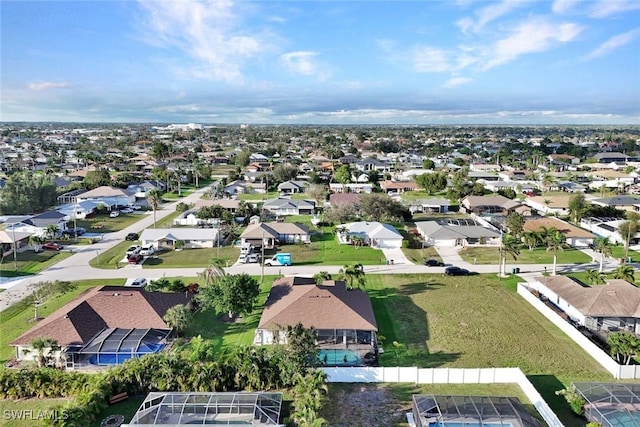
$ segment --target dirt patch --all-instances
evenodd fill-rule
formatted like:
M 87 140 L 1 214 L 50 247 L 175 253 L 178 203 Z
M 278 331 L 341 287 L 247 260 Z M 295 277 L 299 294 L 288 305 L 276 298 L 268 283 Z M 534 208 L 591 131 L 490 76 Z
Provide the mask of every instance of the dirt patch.
M 326 419 L 332 427 L 361 427 L 406 425 L 406 413 L 410 408 L 398 401 L 383 384 L 331 384 L 328 401 L 322 411 L 322 417 Z

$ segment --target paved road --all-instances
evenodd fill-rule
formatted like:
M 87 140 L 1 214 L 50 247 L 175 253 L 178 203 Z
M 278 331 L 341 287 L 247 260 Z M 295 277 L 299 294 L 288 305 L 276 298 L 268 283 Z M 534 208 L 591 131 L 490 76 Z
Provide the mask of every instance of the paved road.
M 142 269 L 141 265 L 127 265 L 119 269 L 97 269 L 88 265 L 89 261 L 108 249 L 121 242 L 129 232 L 139 232 L 153 225 L 153 214 L 151 213 L 144 218 L 121 231 L 105 234 L 103 240 L 93 245 L 76 247 L 76 253 L 36 275 L 1 283 L 6 290 L 0 293 L 0 311 L 29 295 L 29 285 L 41 281 L 120 278 L 133 279 L 141 276 L 151 280 L 163 277 L 196 277 L 204 268 Z M 342 266 L 313 265 L 282 267 L 263 267 L 257 264 L 232 265 L 225 270 L 230 274 L 247 273 L 253 275 L 279 275 L 277 274 L 311 276 L 316 273 L 326 271 L 332 274 L 338 273 Z M 376 274 L 444 273 L 444 267 L 429 267 L 407 263 L 397 264 L 390 265 L 365 266 L 365 273 Z M 480 273 L 498 273 L 498 265 L 475 265 L 465 262 L 458 254 L 456 248 L 437 248 L 445 264 L 458 266 Z M 520 264 L 508 261 L 507 271 L 519 266 L 521 275 L 528 277 L 534 277 L 546 271 L 551 272 L 551 265 L 543 264 Z M 206 190 L 206 186 L 180 200 L 164 206 L 156 212 L 157 221 L 176 211 L 175 207 L 179 202 L 192 203 L 199 199 Z M 562 273 L 574 271 L 582 271 L 592 268 L 599 269 L 599 261 L 587 264 L 557 265 L 557 272 Z M 608 271 L 619 266 L 615 259 L 605 259 L 604 268 Z M 598 255 L 589 250 L 584 250 L 595 260 L 600 260 Z M 347 264 L 358 260 L 344 260 Z

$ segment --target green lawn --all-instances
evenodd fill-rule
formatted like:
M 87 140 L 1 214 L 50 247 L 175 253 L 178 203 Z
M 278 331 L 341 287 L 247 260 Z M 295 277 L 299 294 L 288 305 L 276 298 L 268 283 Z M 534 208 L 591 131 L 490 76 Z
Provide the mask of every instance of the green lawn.
M 107 233 L 119 231 L 129 226 L 146 217 L 146 215 L 141 213 L 121 214 L 115 218 L 110 218 L 108 213 L 103 213 L 84 220 L 77 220 L 77 227 L 84 227 L 88 233 Z
M 181 212 L 174 212 L 170 214 L 163 218 L 158 220 L 155 228 L 170 228 L 174 227 L 173 222 L 173 220 L 181 214 Z M 153 225 L 150 227 L 148 228 L 153 228 Z
M 498 264 L 499 260 L 499 249 L 496 247 L 466 247 L 459 251 L 459 255 L 467 262 L 477 264 Z M 553 253 L 547 252 L 545 248 L 537 248 L 530 252 L 527 248 L 523 248 L 515 261 L 510 254 L 507 258 L 507 264 L 553 264 Z M 591 258 L 579 250 L 572 248 L 567 248 L 557 253 L 557 264 L 582 264 L 591 262 Z
M 331 232 L 325 232 L 312 236 L 311 244 L 298 244 L 282 245 L 279 251 L 291 253 L 293 264 L 298 265 L 327 264 L 325 265 L 341 265 L 357 263 L 365 265 L 380 265 L 385 263 L 385 258 L 383 252 L 369 247 L 356 247 L 346 244 L 342 245 L 338 243 L 336 236 Z
M 101 252 L 94 258 L 89 261 L 89 265 L 95 268 L 112 269 L 116 268 L 116 263 L 123 265 L 122 261 L 125 256 L 126 251 L 128 247 L 134 244 L 139 244 L 139 242 L 133 241 L 123 241 L 110 248 L 105 251 Z
M 171 201 L 175 201 L 182 198 L 186 197 L 192 193 L 196 190 L 195 185 L 182 185 L 181 188 L 180 195 L 178 195 L 177 188 L 175 191 L 169 192 L 162 194 L 163 200 Z M 202 187 L 202 185 L 199 186 Z
M 246 193 L 238 194 L 237 196 L 239 200 L 252 201 L 265 201 L 271 199 L 278 198 L 280 195 L 280 193 L 276 191 L 275 192 L 261 193 Z
M 640 254 L 635 251 L 630 249 L 627 254 L 625 250 L 623 245 L 619 246 L 612 246 L 611 257 L 618 259 L 625 259 L 626 255 L 632 259 L 631 262 L 640 262 Z M 598 262 L 600 257 L 597 257 Z
M 130 422 L 145 398 L 145 396 L 131 396 L 126 400 L 109 406 L 98 415 L 92 427 L 101 427 L 101 421 L 110 415 L 123 415 L 126 423 Z
M 264 306 L 265 301 L 268 296 L 272 283 L 276 276 L 265 276 L 263 283 L 261 285 L 261 292 L 257 303 L 252 313 L 246 316 L 235 323 L 227 323 L 219 320 L 220 314 L 212 310 L 200 311 L 195 315 L 192 323 L 186 332 L 186 336 L 195 336 L 200 335 L 204 338 L 213 340 L 217 350 L 245 345 L 251 345 L 253 342 L 254 334 L 259 322 Z M 259 281 L 261 277 L 254 277 Z
M 143 268 L 178 268 L 201 267 L 204 269 L 210 262 L 211 258 L 219 258 L 228 262 L 229 267 L 239 258 L 239 248 L 228 246 L 224 246 L 219 248 L 184 249 L 179 251 L 163 251 L 158 253 L 152 257 L 148 258 L 143 264 Z
M 19 302 L 1 312 L 0 313 L 0 323 L 1 327 L 0 340 L 0 362 L 4 363 L 15 356 L 15 349 L 9 346 L 9 343 L 35 325 L 32 321 L 34 314 L 33 308 L 23 302 Z M 73 283 L 77 285 L 76 289 L 67 293 L 48 300 L 45 304 L 38 309 L 38 317 L 45 317 L 57 310 L 65 304 L 74 299 L 79 295 L 92 287 L 102 285 L 123 285 L 126 279 L 109 279 L 107 280 L 88 280 L 74 281 Z
M 37 253 L 31 250 L 16 253 L 16 263 L 14 264 L 13 254 L 6 257 L 0 265 L 0 276 L 5 277 L 11 277 L 35 274 L 68 257 L 72 254 L 66 250 L 60 251 L 53 251 L 47 250 Z

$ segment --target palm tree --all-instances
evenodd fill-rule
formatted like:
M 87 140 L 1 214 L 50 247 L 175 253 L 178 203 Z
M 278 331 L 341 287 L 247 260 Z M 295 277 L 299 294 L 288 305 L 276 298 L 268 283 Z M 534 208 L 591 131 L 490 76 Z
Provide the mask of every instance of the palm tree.
M 610 241 L 608 237 L 599 237 L 594 240 L 594 250 L 600 253 L 600 261 L 599 272 L 603 273 L 603 268 L 604 258 L 610 256 L 612 252 L 612 246 Z
M 39 252 L 40 250 L 40 246 L 44 241 L 43 237 L 34 234 L 29 237 L 29 244 L 33 247 L 35 252 Z
M 608 335 L 607 342 L 609 344 L 611 356 L 615 358 L 620 363 L 629 364 L 632 358 L 636 353 L 640 347 L 640 340 L 633 334 L 629 332 L 620 331 Z
M 147 200 L 148 204 L 152 207 L 153 211 L 154 219 L 154 228 L 156 228 L 156 212 L 162 200 L 161 193 L 157 190 L 150 190 L 147 196 Z
M 304 374 L 298 373 L 294 375 L 294 388 L 293 392 L 294 396 L 294 409 L 292 416 L 299 427 L 321 427 L 327 425 L 327 421 L 319 417 L 318 413 L 322 406 L 323 401 L 328 389 L 326 382 L 326 375 L 321 369 Z
M 541 239 L 540 233 L 533 231 L 529 231 L 531 232 L 526 232 L 523 236 L 523 240 L 524 244 L 528 246 L 529 250 L 529 251 L 533 251 L 538 245 L 540 243 Z
M 340 269 L 339 273 L 343 275 L 344 279 L 348 281 L 349 285 L 349 288 L 353 289 L 353 285 L 354 279 L 359 287 L 366 285 L 365 274 L 364 269 L 362 264 L 355 264 L 353 265 L 345 265 L 344 268 Z
M 47 363 L 50 358 L 52 353 L 60 349 L 57 340 L 49 338 L 37 337 L 30 342 L 30 347 L 38 352 L 37 361 L 39 367 L 44 367 Z M 25 354 L 29 354 L 30 350 L 25 350 Z
M 210 285 L 219 278 L 225 276 L 226 274 L 224 269 L 225 265 L 225 260 L 218 258 L 211 258 L 207 267 L 199 276 L 204 278 L 206 286 Z
M 499 269 L 501 277 L 506 275 L 506 263 L 507 255 L 511 255 L 515 261 L 520 254 L 520 242 L 515 238 L 509 234 L 505 234 L 502 238 L 501 243 L 499 250 Z
M 553 252 L 553 262 L 552 275 L 556 275 L 557 261 L 557 255 L 558 251 L 564 250 L 563 246 L 565 241 L 565 236 L 561 232 L 554 228 L 549 230 L 546 236 L 547 252 Z
M 606 279 L 604 274 L 595 269 L 591 269 L 587 270 L 587 280 L 590 284 L 595 285 L 603 284 L 606 283 Z
M 168 309 L 163 317 L 163 319 L 167 325 L 174 329 L 179 336 L 187 329 L 193 317 L 193 313 L 185 305 L 179 304 Z
M 634 269 L 631 265 L 621 265 L 615 270 L 614 274 L 614 278 L 624 280 L 632 284 L 636 283 L 635 282 L 635 278 Z
M 45 236 L 49 238 L 50 239 L 54 239 L 56 236 L 59 230 L 59 228 L 57 224 L 50 224 L 46 226 L 45 231 Z

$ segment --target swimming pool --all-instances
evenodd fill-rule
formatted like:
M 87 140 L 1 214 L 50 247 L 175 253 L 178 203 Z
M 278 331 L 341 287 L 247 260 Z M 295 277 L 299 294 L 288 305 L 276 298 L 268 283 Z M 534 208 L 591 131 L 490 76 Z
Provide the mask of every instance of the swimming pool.
M 321 349 L 318 354 L 318 358 L 321 363 L 326 366 L 357 366 L 361 365 L 361 359 L 357 352 L 346 349 Z

